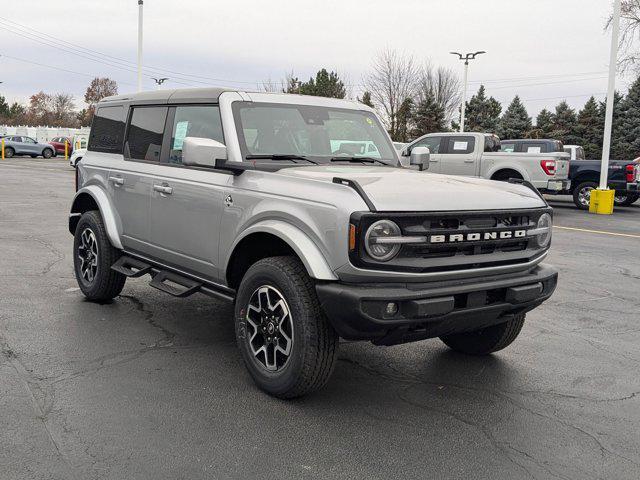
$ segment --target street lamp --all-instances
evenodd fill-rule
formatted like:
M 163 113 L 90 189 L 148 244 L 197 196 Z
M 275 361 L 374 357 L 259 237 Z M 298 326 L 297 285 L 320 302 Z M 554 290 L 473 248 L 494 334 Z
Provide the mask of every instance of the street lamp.
M 137 88 L 139 92 L 142 91 L 142 59 L 143 37 L 143 0 L 138 0 L 138 11 L 139 15 L 138 20 L 138 42 L 137 65 Z
M 460 53 L 456 52 L 450 52 L 450 53 L 459 57 L 459 60 L 464 60 L 464 65 L 463 94 L 461 110 L 460 132 L 464 132 L 465 116 L 466 102 L 466 98 L 468 75 L 468 70 L 469 60 L 473 60 L 478 55 L 486 53 L 485 51 L 478 51 L 473 53 L 467 53 L 464 55 Z
M 160 89 L 160 87 L 166 80 L 170 80 L 169 79 L 168 77 L 158 78 L 156 78 L 152 77 L 152 81 L 153 79 L 157 85 L 157 88 Z

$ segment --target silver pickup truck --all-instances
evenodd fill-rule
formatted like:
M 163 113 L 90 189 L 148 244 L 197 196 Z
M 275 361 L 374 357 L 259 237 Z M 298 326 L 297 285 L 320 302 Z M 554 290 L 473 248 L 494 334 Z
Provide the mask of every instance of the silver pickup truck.
M 236 341 L 247 368 L 260 389 L 283 399 L 312 392 L 326 383 L 336 362 L 339 337 L 388 345 L 436 337 L 456 351 L 474 355 L 490 354 L 509 345 L 521 331 L 526 313 L 553 295 L 558 272 L 543 263 L 551 242 L 552 211 L 537 191 L 524 185 L 442 175 L 402 167 L 390 139 L 374 111 L 359 103 L 307 96 L 244 92 L 210 88 L 160 91 L 106 98 L 98 104 L 86 153 L 76 169 L 77 192 L 70 209 L 69 230 L 74 236 L 73 255 L 75 272 L 80 289 L 89 300 L 104 301 L 118 296 L 129 277 L 151 276 L 150 285 L 178 298 L 198 292 L 234 303 Z M 428 149 L 414 147 L 410 162 L 419 169 L 428 166 Z M 368 145 L 364 150 L 344 147 L 354 144 Z
M 487 179 L 505 181 L 511 178 L 523 180 L 532 183 L 540 192 L 557 192 L 569 189 L 570 185 L 568 178 L 570 156 L 565 152 L 543 153 L 513 153 L 500 151 L 500 140 L 495 135 L 482 133 L 452 133 L 431 133 L 417 139 L 403 149 L 401 155 L 408 157 L 413 148 L 420 146 L 429 148 L 431 153 L 429 172 L 480 177 Z

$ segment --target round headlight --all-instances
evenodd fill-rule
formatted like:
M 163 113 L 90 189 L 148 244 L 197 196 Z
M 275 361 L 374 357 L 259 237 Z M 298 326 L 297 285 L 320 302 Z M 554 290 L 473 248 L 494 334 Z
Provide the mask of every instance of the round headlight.
M 400 236 L 401 231 L 398 225 L 389 220 L 380 220 L 370 226 L 365 236 L 365 248 L 368 254 L 374 259 L 378 261 L 387 261 L 393 258 L 399 251 L 402 245 L 395 243 L 385 243 L 384 238 Z
M 539 246 L 543 248 L 548 246 L 550 244 L 552 233 L 552 218 L 548 213 L 544 213 L 538 220 L 537 225 L 537 229 L 547 231 L 543 231 L 536 236 L 536 239 Z

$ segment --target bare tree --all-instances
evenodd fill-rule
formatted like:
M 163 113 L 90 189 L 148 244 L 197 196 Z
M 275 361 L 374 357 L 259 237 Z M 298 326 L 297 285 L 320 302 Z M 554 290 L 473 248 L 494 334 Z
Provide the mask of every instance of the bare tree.
M 364 80 L 366 90 L 370 92 L 373 100 L 381 111 L 388 130 L 393 139 L 399 136 L 398 113 L 406 100 L 414 98 L 417 88 L 420 70 L 411 56 L 404 55 L 392 50 L 385 50 L 375 58 L 372 71 Z
M 428 101 L 435 100 L 435 104 L 444 114 L 445 123 L 448 125 L 457 113 L 461 100 L 461 83 L 458 77 L 451 69 L 440 67 L 436 69 L 428 62 L 423 69 L 421 74 L 417 96 L 416 105 Z
M 97 77 L 92 80 L 85 93 L 84 99 L 88 106 L 81 120 L 83 124 L 90 125 L 95 111 L 95 105 L 101 100 L 106 97 L 118 94 L 118 87 L 116 81 L 106 77 Z
M 77 115 L 73 108 L 75 108 L 73 96 L 69 94 L 59 93 L 52 96 L 52 123 L 54 126 L 67 127 L 75 126 L 77 122 Z
M 640 71 L 640 0 L 621 0 L 620 36 L 619 43 L 618 68 L 623 72 L 629 70 Z M 606 29 L 611 28 L 613 19 L 611 15 L 606 22 Z

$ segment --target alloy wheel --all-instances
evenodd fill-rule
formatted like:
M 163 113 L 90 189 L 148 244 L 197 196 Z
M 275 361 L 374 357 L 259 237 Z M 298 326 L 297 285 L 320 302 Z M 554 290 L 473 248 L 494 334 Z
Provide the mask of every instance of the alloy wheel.
M 98 244 L 94 232 L 89 228 L 85 228 L 82 232 L 78 249 L 78 257 L 80 261 L 80 271 L 83 279 L 90 283 L 93 281 L 96 276 L 98 267 Z
M 594 188 L 591 186 L 584 186 L 586 187 L 581 188 L 579 192 L 578 193 L 578 199 L 580 203 L 584 206 L 588 207 L 590 204 L 590 198 L 591 192 Z
M 265 285 L 256 289 L 250 297 L 246 317 L 249 328 L 247 339 L 248 344 L 255 361 L 268 371 L 274 372 L 282 369 L 287 363 L 291 355 L 293 344 L 293 322 L 290 309 L 283 295 L 272 286 Z

